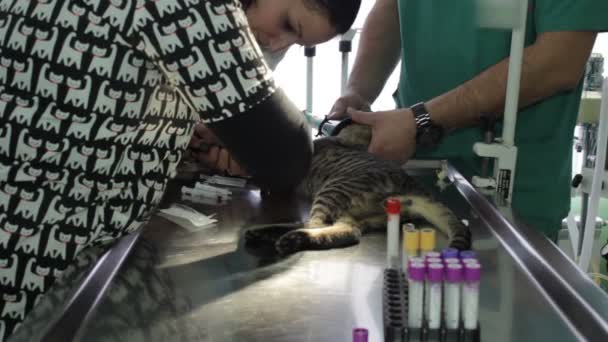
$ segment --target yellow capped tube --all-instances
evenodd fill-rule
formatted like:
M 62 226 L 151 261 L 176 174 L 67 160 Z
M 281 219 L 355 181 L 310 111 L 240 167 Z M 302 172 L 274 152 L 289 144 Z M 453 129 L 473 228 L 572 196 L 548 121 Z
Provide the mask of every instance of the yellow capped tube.
M 403 255 L 404 269 L 407 269 L 408 260 L 413 257 L 417 257 L 419 252 L 420 246 L 420 233 L 413 224 L 405 224 L 402 226 L 403 236 Z
M 436 241 L 435 240 L 435 230 L 432 228 L 424 228 L 420 230 L 420 249 L 421 255 L 423 258 L 426 254 L 426 253 L 434 250 Z

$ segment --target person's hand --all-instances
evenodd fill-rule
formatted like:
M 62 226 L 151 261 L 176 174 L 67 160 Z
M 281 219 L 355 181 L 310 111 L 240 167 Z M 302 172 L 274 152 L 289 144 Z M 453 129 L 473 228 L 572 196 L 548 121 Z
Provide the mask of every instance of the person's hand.
M 337 99 L 329 113 L 328 118 L 334 120 L 342 119 L 346 116 L 348 108 L 351 108 L 357 110 L 369 111 L 371 107 L 370 103 L 357 93 L 351 90 L 347 90 L 341 97 Z
M 372 138 L 368 150 L 371 153 L 386 159 L 404 163 L 414 154 L 416 147 L 416 126 L 413 113 L 409 108 L 408 108 L 387 111 L 367 112 L 349 109 L 348 114 L 352 117 L 353 121 L 371 126 L 372 130 Z
M 202 123 L 197 123 L 189 144 L 189 147 L 192 157 L 203 164 L 217 171 L 226 172 L 231 175 L 236 176 L 245 176 L 247 175 L 246 171 L 239 166 L 230 155 L 229 151 L 221 146 L 221 144 L 215 135 L 206 127 Z

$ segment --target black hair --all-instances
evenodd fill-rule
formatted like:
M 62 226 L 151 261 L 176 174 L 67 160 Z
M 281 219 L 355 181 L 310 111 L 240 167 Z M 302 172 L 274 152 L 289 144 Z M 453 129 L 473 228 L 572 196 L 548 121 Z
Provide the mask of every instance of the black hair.
M 360 8 L 361 0 L 304 0 L 305 3 L 312 9 L 323 12 L 325 14 L 329 17 L 330 24 L 336 29 L 337 33 L 342 34 L 346 33 L 350 29 L 356 18 Z M 245 11 L 255 0 L 240 0 Z
M 253 0 L 239 0 L 242 5 L 243 9 L 246 10 L 251 4 Z
M 330 22 L 339 34 L 344 34 L 351 28 L 356 18 L 360 8 L 361 0 L 304 0 L 307 2 L 312 2 L 312 5 L 324 11 L 328 14 Z

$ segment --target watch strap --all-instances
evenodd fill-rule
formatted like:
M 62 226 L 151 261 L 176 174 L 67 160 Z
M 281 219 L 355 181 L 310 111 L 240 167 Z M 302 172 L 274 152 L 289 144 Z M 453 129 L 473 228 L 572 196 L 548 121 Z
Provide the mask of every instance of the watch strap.
M 410 107 L 414 115 L 414 119 L 417 127 L 417 132 L 421 131 L 421 128 L 431 126 L 431 120 L 430 115 L 423 102 L 420 102 Z
M 424 103 L 420 102 L 410 107 L 413 113 L 416 126 L 416 143 L 424 147 L 430 147 L 438 144 L 443 136 L 443 128 L 440 126 L 433 123 L 430 115 Z

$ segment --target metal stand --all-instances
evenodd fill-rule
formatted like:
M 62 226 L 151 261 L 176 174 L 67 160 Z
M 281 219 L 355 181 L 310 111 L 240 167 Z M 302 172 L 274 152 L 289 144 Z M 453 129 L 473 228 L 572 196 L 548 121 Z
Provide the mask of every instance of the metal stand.
M 307 59 L 306 97 L 306 108 L 304 113 L 308 121 L 312 126 L 317 127 L 322 123 L 321 119 L 313 115 L 313 59 L 316 54 L 316 50 L 314 46 L 312 47 L 306 47 L 304 52 Z M 344 94 L 348 78 L 349 70 L 349 54 L 352 50 L 352 41 L 357 32 L 357 29 L 350 29 L 340 38 L 339 49 L 342 58 L 341 67 L 341 94 Z M 332 122 L 328 122 L 324 124 L 324 133 L 330 132 L 336 125 Z
M 567 216 L 566 223 L 572 248 L 574 260 L 578 261 L 584 272 L 590 268 L 590 259 L 593 248 L 593 244 L 597 236 L 597 230 L 605 224 L 604 220 L 596 215 L 599 199 L 608 197 L 608 192 L 605 187 L 608 177 L 607 171 L 608 167 L 605 163 L 606 149 L 605 142 L 606 128 L 605 121 L 608 121 L 605 107 L 607 100 L 605 81 L 602 75 L 604 60 L 602 54 L 592 54 L 587 63 L 586 73 L 584 78 L 583 95 L 578 121 L 582 122 L 579 143 L 581 147 L 577 146 L 577 151 L 582 152 L 582 164 L 580 173 L 575 176 L 572 183 L 572 187 L 581 194 L 581 211 L 580 220 L 577 220 L 572 212 Z M 599 253 L 608 260 L 608 242 Z M 592 199 L 591 196 L 594 191 L 599 191 L 599 197 Z M 600 91 L 604 89 L 603 95 Z
M 599 204 L 600 196 L 608 196 L 608 191 L 605 186 L 608 181 L 608 174 L 605 167 L 606 157 L 606 151 L 608 143 L 608 77 L 603 81 L 602 104 L 599 121 L 599 126 L 597 132 L 597 149 L 594 170 L 584 168 L 583 173 L 583 179 L 581 183 L 583 193 L 589 194 L 589 199 L 585 214 L 585 221 L 581 220 L 582 232 L 582 245 L 580 253 L 579 265 L 583 271 L 587 272 L 590 262 L 595 234 L 596 220 Z
M 341 84 L 341 96 L 345 93 L 348 77 L 349 65 L 349 54 L 352 50 L 352 41 L 356 33 L 356 30 L 350 29 L 342 36 L 339 45 L 339 50 L 342 55 L 342 61 Z
M 518 109 L 521 74 L 521 69 L 525 40 L 525 35 L 528 5 L 528 0 L 520 0 L 518 9 L 519 15 L 513 16 L 512 27 L 512 34 L 511 51 L 509 63 L 509 69 L 503 126 L 502 138 L 493 143 L 477 143 L 473 146 L 473 150 L 478 156 L 495 159 L 493 177 L 485 178 L 474 176 L 472 180 L 475 186 L 481 188 L 491 188 L 496 190 L 498 200 L 502 200 L 505 205 L 511 204 L 517 154 L 517 149 L 514 144 L 515 127 Z

